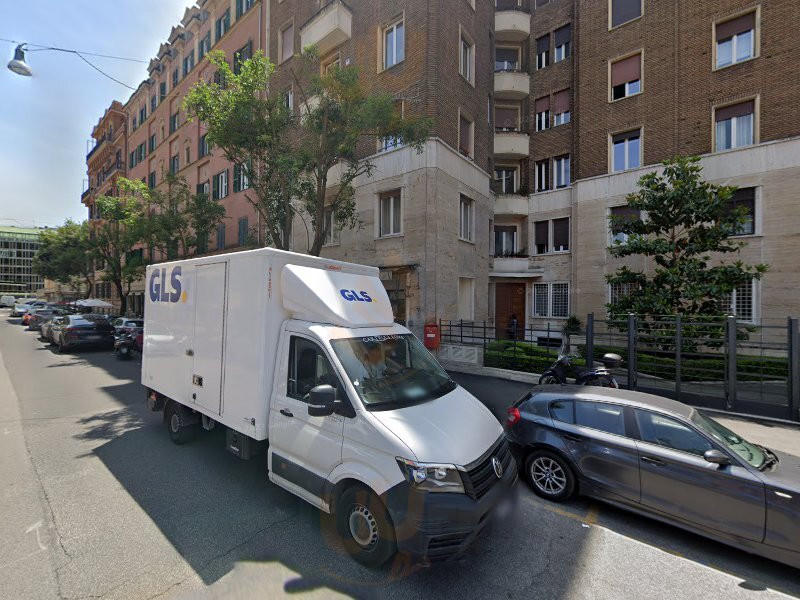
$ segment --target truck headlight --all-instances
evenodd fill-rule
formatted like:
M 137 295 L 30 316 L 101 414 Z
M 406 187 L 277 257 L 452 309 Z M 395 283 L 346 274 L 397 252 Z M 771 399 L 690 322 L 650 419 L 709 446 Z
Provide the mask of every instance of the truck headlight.
M 452 464 L 419 463 L 414 461 L 398 457 L 397 461 L 408 482 L 417 489 L 425 491 L 434 492 L 465 493 L 462 479 L 459 470 Z

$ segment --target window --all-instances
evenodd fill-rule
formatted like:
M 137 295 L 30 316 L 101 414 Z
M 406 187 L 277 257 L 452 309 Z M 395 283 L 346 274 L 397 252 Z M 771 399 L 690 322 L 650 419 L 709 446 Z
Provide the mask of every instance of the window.
M 192 50 L 183 58 L 183 77 L 186 77 L 190 71 L 194 68 L 195 62 L 194 50 Z
M 752 322 L 756 320 L 755 301 L 755 287 L 757 283 L 756 279 L 753 278 L 741 284 L 734 289 L 726 302 L 729 314 L 735 316 L 739 321 Z
M 324 213 L 324 223 L 325 233 L 323 245 L 328 246 L 339 244 L 339 233 L 336 225 L 336 221 L 333 209 L 331 208 L 327 208 Z
M 388 137 L 379 138 L 379 144 L 378 151 L 381 152 L 398 148 L 402 146 L 402 139 L 398 136 L 386 136 Z M 394 102 L 394 109 L 398 119 L 402 119 L 404 115 L 404 102 L 401 100 Z
M 170 162 L 170 171 L 172 174 L 176 174 L 179 170 L 179 156 L 180 155 L 176 154 L 171 157 Z
M 539 70 L 549 66 L 549 57 L 550 37 L 549 34 L 536 39 L 536 69 Z
M 746 14 L 724 22 L 715 24 L 716 54 L 716 68 L 721 68 L 753 58 L 755 54 L 755 36 L 756 12 Z
M 239 246 L 243 246 L 247 244 L 248 238 L 248 228 L 249 226 L 248 217 L 242 217 L 238 219 L 238 237 L 237 241 Z
M 226 241 L 225 236 L 226 232 L 226 228 L 224 223 L 217 224 L 216 239 L 216 244 L 217 250 L 224 250 L 226 245 Z
M 173 70 L 172 77 L 172 85 L 173 89 L 176 88 L 179 82 L 179 68 L 177 67 Z
M 207 138 L 207 134 L 203 134 L 199 139 L 199 143 L 198 156 L 201 158 L 207 156 L 209 153 L 209 147 Z
M 474 319 L 474 278 L 459 277 L 458 282 L 458 319 L 470 321 Z
M 461 154 L 471 158 L 473 157 L 473 122 L 467 118 L 463 114 L 459 114 L 459 150 Z
M 223 15 L 223 16 L 216 20 L 215 25 L 216 41 L 219 41 L 227 32 L 230 28 L 230 9 L 227 9 Z
M 536 0 L 535 4 L 536 8 L 540 8 L 548 4 L 553 0 Z
M 325 60 L 322 65 L 322 75 L 328 75 L 332 74 L 335 70 L 340 68 L 341 62 L 339 54 L 338 53 L 329 58 Z
M 156 134 L 152 134 L 149 139 L 149 152 L 151 152 L 155 151 L 157 145 L 157 141 Z
M 534 223 L 534 241 L 536 254 L 544 254 L 549 253 L 550 249 L 549 240 L 549 221 L 538 221 Z
M 554 114 L 553 127 L 566 124 L 570 122 L 570 90 L 568 89 L 557 92 L 554 96 L 553 107 Z
M 689 427 L 669 417 L 645 410 L 634 409 L 641 440 L 648 443 L 695 455 L 702 456 L 708 450 L 714 449 L 714 445 L 702 435 Z
M 170 134 L 174 133 L 178 129 L 179 125 L 179 112 L 176 112 L 171 115 L 170 120 L 169 130 Z
M 520 49 L 517 47 L 497 47 L 495 50 L 495 72 L 512 71 L 516 71 L 520 70 Z
M 228 170 L 226 169 L 212 177 L 212 199 L 217 200 L 227 197 L 228 193 Z
M 208 196 L 210 191 L 210 182 L 207 180 L 203 182 L 198 184 L 196 190 L 197 188 L 197 194 L 202 194 Z
M 151 115 L 156 110 L 158 102 L 158 96 L 155 94 L 153 94 L 150 99 L 150 109 Z
M 517 167 L 505 166 L 499 166 L 494 169 L 494 185 L 496 194 L 515 194 L 517 191 L 517 175 L 518 171 Z
M 549 95 L 535 100 L 535 109 L 536 131 L 542 131 L 549 128 L 550 120 L 550 100 Z
M 402 232 L 401 213 L 401 194 L 399 189 L 381 194 L 379 198 L 379 236 L 381 237 L 400 234 Z
M 159 83 L 159 95 L 160 97 L 159 101 L 163 101 L 166 98 L 167 94 L 167 83 L 163 81 Z
M 564 252 L 569 250 L 569 240 L 570 236 L 569 217 L 555 219 L 552 221 L 553 239 L 553 252 Z
M 210 51 L 211 47 L 211 32 L 209 31 L 200 41 L 198 48 L 199 60 L 202 60 L 205 55 Z
M 562 400 L 550 403 L 549 409 L 551 417 L 556 421 L 572 424 L 575 424 L 574 403 L 572 400 Z
M 614 283 L 609 284 L 609 304 L 616 304 L 630 297 L 637 289 L 636 285 L 633 283 L 614 282 Z
M 626 435 L 624 412 L 624 407 L 617 405 L 599 402 L 579 401 L 576 404 L 575 420 L 577 425 L 602 431 L 611 434 L 622 436 Z
M 241 70 L 242 63 L 252 57 L 252 42 L 248 42 L 246 45 L 234 53 L 233 65 L 233 69 L 234 74 L 239 74 Z
M 742 188 L 735 191 L 730 201 L 729 208 L 729 213 L 733 213 L 737 211 L 741 212 L 739 221 L 730 233 L 731 236 L 750 235 L 755 234 L 755 188 Z
M 282 28 L 280 32 L 279 42 L 280 42 L 279 52 L 280 62 L 284 62 L 293 56 L 294 52 L 294 33 L 293 24 L 291 23 Z
M 185 150 L 185 164 L 188 165 L 191 163 L 190 154 L 190 148 L 187 143 Z
M 474 76 L 474 45 L 462 34 L 460 41 L 460 74 L 471 83 L 474 83 L 473 74 Z
M 519 105 L 512 106 L 508 105 L 495 105 L 495 131 L 519 131 L 520 115 L 520 109 Z
M 533 317 L 544 317 L 548 316 L 548 302 L 549 284 L 537 284 L 539 283 L 533 285 Z
M 641 156 L 640 129 L 612 136 L 612 172 L 617 172 L 637 168 L 641 165 Z
M 627 205 L 612 207 L 610 210 L 610 221 L 611 243 L 618 243 L 623 244 L 627 243 L 629 235 L 621 230 L 621 226 L 629 222 L 641 219 L 640 210 L 634 209 Z
M 404 22 L 401 20 L 391 25 L 384 30 L 383 35 L 383 69 L 389 69 L 404 60 Z
M 755 103 L 753 100 L 715 109 L 715 150 L 720 151 L 754 144 L 754 123 Z
M 641 53 L 636 54 L 616 61 L 611 63 L 611 101 L 622 99 L 637 94 L 641 92 Z
M 247 12 L 252 6 L 255 0 L 236 0 L 236 18 L 239 18 Z
M 555 188 L 563 188 L 570 185 L 570 156 L 568 155 L 558 157 L 554 158 L 553 165 L 555 184 Z
M 535 162 L 535 184 L 536 192 L 542 192 L 550 189 L 549 170 L 549 161 L 545 159 Z
M 129 168 L 133 168 L 136 164 L 136 152 L 135 150 L 129 153 Z
M 287 386 L 287 396 L 306 402 L 309 392 L 316 386 L 325 384 L 332 385 L 337 391 L 337 397 L 342 398 L 343 387 L 322 348 L 312 341 L 301 337 L 292 336 L 290 340 L 289 363 Z
M 293 112 L 293 90 L 286 90 L 283 95 L 283 103 L 285 108 L 291 113 Z
M 474 205 L 474 201 L 466 196 L 461 195 L 460 200 L 459 223 L 459 237 L 464 240 L 469 241 L 473 241 Z
M 156 186 L 156 172 L 152 170 L 149 174 L 148 179 L 148 187 L 153 190 Z
M 506 256 L 515 254 L 517 251 L 517 226 L 496 225 L 494 228 L 494 256 Z
M 642 4 L 643 0 L 610 0 L 611 9 L 610 12 L 610 28 L 616 27 L 642 16 Z
M 245 166 L 238 164 L 234 164 L 233 169 L 233 192 L 235 193 L 249 189 L 249 180 L 247 176 Z
M 571 25 L 568 24 L 554 31 L 554 37 L 555 50 L 554 54 L 554 63 L 561 62 L 570 56 Z
M 137 163 L 143 162 L 146 156 L 146 144 L 147 143 L 143 142 L 137 146 Z
M 137 116 L 133 116 L 132 121 L 132 130 L 136 130 L 138 127 L 138 123 Z

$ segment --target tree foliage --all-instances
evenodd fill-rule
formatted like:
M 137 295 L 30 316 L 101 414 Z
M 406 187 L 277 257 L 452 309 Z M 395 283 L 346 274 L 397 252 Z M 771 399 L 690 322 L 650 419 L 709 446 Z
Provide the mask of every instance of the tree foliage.
M 300 57 L 301 68 L 291 73 L 300 106 L 299 112 L 286 106 L 282 91 L 273 89 L 268 84 L 275 67 L 263 54 L 257 53 L 250 59 L 240 62 L 235 74 L 220 51 L 209 53 L 209 59 L 220 72 L 214 81 L 197 83 L 185 98 L 184 107 L 188 114 L 205 124 L 210 145 L 220 148 L 227 159 L 241 166 L 249 182 L 246 198 L 261 215 L 266 233 L 266 243 L 282 249 L 289 249 L 289 236 L 294 217 L 299 215 L 313 233 L 309 253 L 319 255 L 332 223 L 325 223 L 325 210 L 331 210 L 338 228 L 358 228 L 361 224 L 355 205 L 354 181 L 358 176 L 372 174 L 375 165 L 367 158 L 362 158 L 364 142 L 390 137 L 419 151 L 431 128 L 427 119 L 405 117 L 397 111 L 393 98 L 389 94 L 365 92 L 355 67 L 337 67 L 322 75 L 314 48 L 309 48 Z M 328 174 L 331 168 L 341 164 L 341 177 L 335 189 L 328 188 Z
M 615 242 L 609 249 L 613 256 L 619 258 L 638 256 L 646 258 L 650 269 L 636 270 L 625 264 L 606 279 L 611 284 L 620 284 L 630 291 L 606 306 L 612 317 L 633 313 L 646 317 L 682 314 L 692 316 L 711 317 L 729 314 L 731 293 L 738 287 L 762 276 L 769 269 L 766 264 L 748 265 L 740 260 L 726 261 L 725 257 L 736 255 L 746 243 L 730 236 L 742 227 L 745 217 L 745 208 L 731 210 L 731 201 L 735 188 L 711 184 L 703 180 L 698 157 L 665 160 L 662 170 L 643 175 L 638 182 L 639 190 L 627 196 L 628 207 L 642 213 L 642 219 L 612 218 L 612 231 L 627 234 L 626 242 Z
M 33 259 L 33 269 L 35 273 L 43 277 L 71 287 L 78 291 L 82 289 L 87 298 L 91 293 L 93 280 L 93 272 L 89 255 L 89 231 L 87 222 L 78 223 L 68 219 L 63 225 L 57 228 L 43 231 L 39 237 L 40 245 Z

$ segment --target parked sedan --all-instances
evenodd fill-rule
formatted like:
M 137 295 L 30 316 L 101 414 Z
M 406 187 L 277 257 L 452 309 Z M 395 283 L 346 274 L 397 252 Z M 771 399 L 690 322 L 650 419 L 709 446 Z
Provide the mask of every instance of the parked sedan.
M 48 302 L 33 299 L 29 299 L 22 302 L 15 304 L 10 314 L 11 317 L 20 317 L 27 313 L 29 309 L 33 308 L 46 306 Z
M 657 396 L 623 390 L 562 386 L 535 387 L 508 410 L 507 434 L 521 469 L 536 494 L 554 501 L 565 501 L 575 493 L 595 497 L 623 508 L 661 520 L 752 553 L 800 568 L 800 458 L 750 443 L 711 418 L 686 405 Z
M 53 342 L 52 334 L 53 330 L 62 318 L 61 316 L 55 316 L 43 322 L 40 327 L 40 339 L 49 343 Z
M 28 319 L 28 330 L 40 330 L 44 322 L 49 320 L 56 316 L 64 315 L 63 310 L 51 308 L 41 308 L 43 309 L 32 310 L 27 313 Z
M 112 320 L 111 323 L 114 328 L 117 335 L 134 332 L 136 330 L 144 327 L 144 320 L 140 319 L 124 317 L 119 317 Z
M 53 329 L 54 342 L 61 353 L 79 347 L 113 347 L 114 339 L 112 325 L 104 318 L 97 318 L 93 315 L 68 315 L 61 318 L 57 325 Z

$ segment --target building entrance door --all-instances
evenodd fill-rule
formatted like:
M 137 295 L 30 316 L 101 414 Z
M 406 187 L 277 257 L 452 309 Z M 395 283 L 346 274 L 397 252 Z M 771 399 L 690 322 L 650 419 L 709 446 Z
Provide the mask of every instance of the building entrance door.
M 525 294 L 526 287 L 525 283 L 495 283 L 495 314 L 496 334 L 498 339 L 520 339 L 524 337 L 526 299 Z M 516 329 L 512 325 L 514 316 L 516 316 Z

